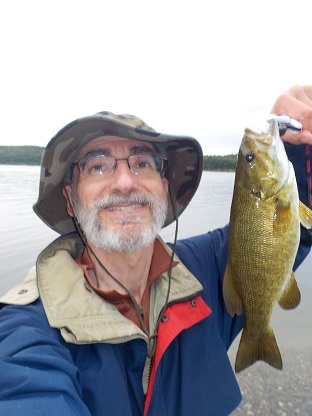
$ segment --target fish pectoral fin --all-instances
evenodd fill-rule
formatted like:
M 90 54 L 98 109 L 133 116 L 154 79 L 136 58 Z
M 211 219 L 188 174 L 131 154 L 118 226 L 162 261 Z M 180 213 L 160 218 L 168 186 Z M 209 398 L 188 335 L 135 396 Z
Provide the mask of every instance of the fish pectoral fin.
M 227 264 L 224 277 L 223 286 L 223 294 L 226 307 L 230 315 L 233 316 L 236 314 L 239 315 L 243 313 L 243 305 L 242 300 L 236 291 L 229 263 L 227 263 Z
M 265 335 L 258 337 L 251 336 L 246 330 L 243 330 L 236 358 L 235 367 L 235 372 L 237 373 L 245 369 L 250 366 L 255 362 L 260 360 L 266 362 L 273 367 L 281 370 L 283 366 L 282 362 L 282 358 L 272 329 L 269 329 L 269 332 Z
M 301 223 L 305 228 L 310 229 L 312 228 L 312 210 L 300 201 L 299 202 L 299 211 L 300 219 Z
M 276 200 L 277 207 L 284 209 L 288 208 L 290 207 L 290 203 L 288 195 L 283 197 L 282 196 L 278 196 L 280 197 Z
M 299 305 L 301 298 L 300 290 L 299 289 L 296 281 L 295 278 L 294 272 L 292 272 L 288 282 L 286 286 L 278 300 L 280 307 L 286 310 L 295 308 Z

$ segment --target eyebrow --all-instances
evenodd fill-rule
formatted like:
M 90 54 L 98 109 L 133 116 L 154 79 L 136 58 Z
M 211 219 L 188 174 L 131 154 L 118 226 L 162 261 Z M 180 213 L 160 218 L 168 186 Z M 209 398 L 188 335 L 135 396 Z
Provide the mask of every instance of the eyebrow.
M 135 146 L 130 149 L 130 154 L 140 154 L 149 153 L 153 154 L 155 153 L 153 149 L 147 146 L 141 145 L 143 146 Z
M 100 149 L 92 150 L 86 153 L 82 158 L 86 158 L 96 156 L 102 155 L 109 156 L 111 155 L 111 152 L 107 149 L 104 148 Z
M 141 145 L 143 146 L 134 146 L 130 148 L 130 155 L 137 154 L 144 154 L 148 153 L 153 154 L 155 153 L 153 149 L 147 146 Z M 107 156 L 112 156 L 112 154 L 110 150 L 106 148 L 101 148 L 99 149 L 91 150 L 84 155 L 83 158 L 85 158 L 102 155 Z

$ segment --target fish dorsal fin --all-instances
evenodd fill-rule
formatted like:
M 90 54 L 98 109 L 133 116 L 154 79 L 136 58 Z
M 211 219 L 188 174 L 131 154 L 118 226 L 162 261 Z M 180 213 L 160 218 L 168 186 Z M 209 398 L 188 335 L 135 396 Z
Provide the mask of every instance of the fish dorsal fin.
M 301 223 L 305 228 L 310 229 L 312 228 L 312 210 L 310 209 L 304 204 L 300 201 L 299 202 L 299 211 L 300 219 Z
M 294 273 L 292 272 L 288 282 L 283 292 L 278 300 L 279 305 L 284 309 L 293 309 L 299 305 L 301 299 L 301 295 L 295 279 Z

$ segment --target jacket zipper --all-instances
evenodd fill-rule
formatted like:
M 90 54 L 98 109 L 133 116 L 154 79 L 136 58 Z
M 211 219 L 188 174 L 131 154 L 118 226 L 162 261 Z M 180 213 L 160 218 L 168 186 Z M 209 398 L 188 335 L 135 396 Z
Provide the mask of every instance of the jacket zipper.
M 156 341 L 155 341 L 153 350 L 152 351 L 151 359 L 149 367 L 148 377 L 147 384 L 147 391 L 149 386 L 151 373 L 154 362 L 155 353 L 156 349 L 157 341 L 157 336 L 158 332 L 157 330 L 160 323 L 164 316 L 164 311 L 175 304 L 186 302 L 200 295 L 201 291 L 196 293 L 195 293 L 187 297 L 178 299 L 179 300 L 172 301 L 165 305 L 160 313 L 155 327 L 156 329 L 155 333 L 156 337 Z

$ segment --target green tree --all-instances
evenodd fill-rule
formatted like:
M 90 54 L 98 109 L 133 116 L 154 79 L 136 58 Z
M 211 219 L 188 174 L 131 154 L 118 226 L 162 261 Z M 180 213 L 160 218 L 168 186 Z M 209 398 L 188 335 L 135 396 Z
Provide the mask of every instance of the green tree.
M 40 165 L 42 156 L 44 149 L 43 147 L 35 146 L 0 146 L 0 164 L 23 165 Z
M 222 155 L 204 156 L 203 166 L 203 170 L 216 171 L 234 171 L 236 168 L 237 159 L 237 155 L 233 154 L 229 154 L 231 155 Z

